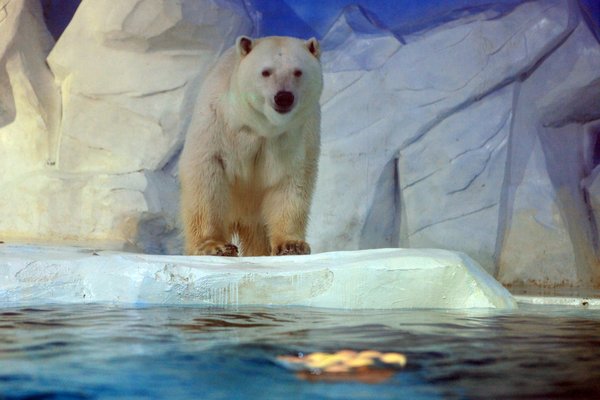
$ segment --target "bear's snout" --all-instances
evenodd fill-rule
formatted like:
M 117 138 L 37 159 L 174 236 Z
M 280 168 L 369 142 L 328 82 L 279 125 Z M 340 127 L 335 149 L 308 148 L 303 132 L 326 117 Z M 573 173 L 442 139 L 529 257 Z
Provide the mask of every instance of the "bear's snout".
M 280 113 L 286 113 L 290 111 L 294 102 L 294 93 L 287 91 L 280 91 L 274 96 L 275 110 Z

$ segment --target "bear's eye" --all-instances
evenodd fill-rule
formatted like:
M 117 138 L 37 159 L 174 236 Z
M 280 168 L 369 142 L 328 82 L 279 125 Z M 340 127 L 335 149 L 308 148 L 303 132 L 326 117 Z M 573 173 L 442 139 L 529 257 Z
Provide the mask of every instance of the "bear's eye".
M 267 69 L 264 69 L 262 72 L 262 76 L 265 77 L 269 77 L 271 75 L 271 71 Z
M 298 69 L 294 71 L 294 76 L 297 77 L 301 77 L 303 73 L 301 70 Z

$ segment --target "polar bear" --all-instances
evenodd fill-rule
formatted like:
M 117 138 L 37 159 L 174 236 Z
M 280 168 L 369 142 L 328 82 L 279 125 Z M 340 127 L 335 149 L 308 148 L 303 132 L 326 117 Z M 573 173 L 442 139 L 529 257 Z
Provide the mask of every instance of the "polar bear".
M 237 234 L 241 248 L 241 254 L 247 256 L 272 255 L 310 254 L 310 247 L 305 238 L 309 210 L 317 172 L 317 165 L 320 148 L 320 108 L 319 101 L 323 86 L 319 44 L 316 39 L 302 40 L 289 37 L 269 37 L 254 39 L 243 36 L 236 39 L 236 44 L 221 57 L 204 81 L 180 159 L 181 205 L 186 254 L 238 256 L 238 247 L 231 242 Z

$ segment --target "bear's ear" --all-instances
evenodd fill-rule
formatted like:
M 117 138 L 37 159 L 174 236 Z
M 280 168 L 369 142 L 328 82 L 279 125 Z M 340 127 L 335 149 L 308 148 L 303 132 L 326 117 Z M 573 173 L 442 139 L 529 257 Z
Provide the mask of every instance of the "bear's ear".
M 316 38 L 312 38 L 308 39 L 305 43 L 306 46 L 309 52 L 318 59 L 320 59 L 321 52 L 320 47 L 320 45 Z
M 241 36 L 237 38 L 236 42 L 236 46 L 238 54 L 242 57 L 246 56 L 252 49 L 253 45 L 253 41 L 249 37 L 243 36 Z

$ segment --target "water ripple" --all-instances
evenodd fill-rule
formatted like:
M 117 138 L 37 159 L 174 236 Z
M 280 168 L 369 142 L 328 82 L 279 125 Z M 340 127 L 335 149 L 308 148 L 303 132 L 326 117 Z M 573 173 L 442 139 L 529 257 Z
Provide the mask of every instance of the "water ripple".
M 349 311 L 295 308 L 117 307 L 102 305 L 6 309 L 0 312 L 0 399 L 163 398 L 197 398 L 210 399 L 240 397 L 251 399 L 286 398 L 315 399 L 397 398 L 399 392 L 412 399 L 557 398 L 592 398 L 600 396 L 600 315 L 591 311 L 542 307 L 531 307 L 520 311 L 497 313 L 488 311 L 452 312 L 431 310 L 397 311 Z M 342 349 L 405 353 L 408 358 L 408 366 L 377 386 L 358 382 L 329 383 L 303 380 L 278 365 L 274 360 L 280 354 L 304 354 L 317 351 L 334 352 Z

